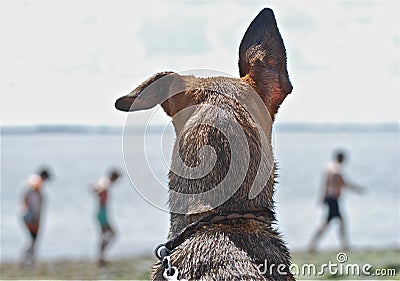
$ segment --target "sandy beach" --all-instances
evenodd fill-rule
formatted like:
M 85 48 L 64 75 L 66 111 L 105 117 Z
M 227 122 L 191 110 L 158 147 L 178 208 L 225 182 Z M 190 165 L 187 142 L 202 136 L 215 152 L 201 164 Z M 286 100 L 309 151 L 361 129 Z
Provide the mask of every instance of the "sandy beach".
M 311 279 L 318 280 L 322 279 L 361 280 L 369 279 L 372 280 L 398 280 L 400 272 L 400 249 L 388 249 L 384 250 L 357 250 L 346 253 L 346 262 L 339 263 L 338 251 L 326 251 L 313 254 L 306 252 L 293 252 L 293 270 L 299 269 L 299 273 L 295 275 L 298 280 L 307 280 Z M 155 259 L 151 256 L 137 258 L 129 258 L 111 261 L 106 267 L 99 268 L 93 261 L 83 260 L 71 260 L 45 261 L 41 262 L 34 267 L 28 267 L 20 268 L 18 264 L 12 263 L 1 263 L 1 279 L 91 279 L 124 280 L 149 280 L 152 265 Z M 319 274 L 320 269 L 322 264 L 330 264 L 328 263 L 343 265 L 341 275 L 339 271 L 335 274 L 330 273 L 326 267 L 324 274 Z M 362 267 L 366 265 L 372 265 L 369 269 L 370 275 L 366 275 L 362 273 Z M 359 275 L 355 273 L 354 268 L 349 265 L 358 265 L 361 271 Z M 346 274 L 345 269 L 347 265 L 354 270 Z M 315 266 L 315 273 L 310 269 L 310 265 Z M 304 269 L 304 274 L 300 271 Z

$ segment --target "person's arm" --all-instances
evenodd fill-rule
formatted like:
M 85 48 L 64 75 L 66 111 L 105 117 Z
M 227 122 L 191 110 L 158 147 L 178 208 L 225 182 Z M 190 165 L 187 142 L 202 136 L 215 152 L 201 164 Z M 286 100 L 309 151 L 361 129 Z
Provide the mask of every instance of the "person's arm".
M 29 205 L 28 196 L 27 192 L 24 192 L 21 205 L 21 211 L 22 213 L 26 213 L 28 211 Z
M 348 182 L 346 182 L 345 185 L 345 187 L 349 189 L 358 193 L 362 193 L 364 192 L 364 188 L 362 186 L 356 185 L 352 183 Z
M 324 202 L 328 194 L 329 178 L 329 172 L 326 171 L 324 174 L 324 177 L 322 182 L 321 191 L 322 196 L 320 198 L 320 202 Z
M 364 188 L 351 182 L 348 180 L 346 178 L 346 181 L 342 175 L 341 174 L 341 179 L 343 183 L 343 186 L 348 189 L 356 192 L 361 193 L 364 191 Z
M 96 183 L 93 183 L 89 185 L 89 188 L 90 192 L 96 193 L 97 195 L 98 191 L 97 193 Z

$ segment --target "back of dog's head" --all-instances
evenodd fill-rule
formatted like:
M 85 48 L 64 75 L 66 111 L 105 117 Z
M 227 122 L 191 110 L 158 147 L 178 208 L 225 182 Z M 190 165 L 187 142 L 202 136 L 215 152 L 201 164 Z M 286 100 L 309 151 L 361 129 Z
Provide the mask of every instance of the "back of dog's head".
M 209 78 L 197 78 L 193 76 L 186 76 L 171 72 L 159 73 L 148 79 L 128 95 L 117 100 L 116 107 L 124 111 L 133 111 L 151 108 L 159 104 L 172 119 L 177 137 L 174 150 L 170 174 L 170 204 L 171 212 L 184 214 L 204 212 L 213 209 L 232 211 L 244 211 L 267 206 L 272 209 L 272 198 L 274 175 L 274 162 L 270 143 L 272 123 L 280 105 L 292 89 L 286 66 L 286 55 L 283 41 L 279 33 L 273 13 L 270 9 L 264 9 L 253 21 L 243 37 L 239 50 L 239 62 L 240 78 L 215 77 Z

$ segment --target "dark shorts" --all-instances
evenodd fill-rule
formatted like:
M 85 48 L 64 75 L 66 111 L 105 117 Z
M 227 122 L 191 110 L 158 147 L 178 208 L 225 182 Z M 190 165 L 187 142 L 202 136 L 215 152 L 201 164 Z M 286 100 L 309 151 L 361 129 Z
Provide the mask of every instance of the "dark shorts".
M 336 218 L 341 218 L 341 216 L 339 208 L 338 201 L 336 198 L 328 197 L 326 199 L 325 197 L 324 203 L 327 204 L 329 211 L 328 210 L 327 222 L 330 222 L 333 218 L 338 217 Z
M 39 228 L 40 223 L 38 219 L 34 219 L 34 217 L 31 212 L 29 212 L 23 216 L 23 220 L 32 238 L 32 239 L 36 239 L 38 234 Z
M 37 236 L 39 229 L 39 224 L 32 224 L 25 222 L 25 224 L 32 238 L 32 239 L 36 239 L 37 237 Z

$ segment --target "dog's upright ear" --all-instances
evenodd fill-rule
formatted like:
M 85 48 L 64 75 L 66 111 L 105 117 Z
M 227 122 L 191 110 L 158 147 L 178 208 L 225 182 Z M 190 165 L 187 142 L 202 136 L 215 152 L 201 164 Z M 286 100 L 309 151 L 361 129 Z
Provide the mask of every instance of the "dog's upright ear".
M 248 28 L 241 42 L 239 49 L 239 69 L 241 78 L 250 84 L 259 94 L 268 108 L 272 117 L 275 115 L 280 105 L 288 94 L 292 91 L 292 85 L 289 79 L 287 68 L 286 55 L 285 47 L 281 36 L 272 10 L 267 8 L 262 10 L 252 22 Z
M 133 111 L 149 109 L 159 104 L 165 104 L 165 102 L 170 96 L 170 88 L 173 83 L 177 80 L 179 80 L 180 76 L 173 72 L 161 72 L 151 77 L 146 80 L 129 94 L 120 98 L 115 102 L 115 106 L 118 110 L 125 111 Z M 164 108 L 165 111 L 171 116 L 169 111 Z

